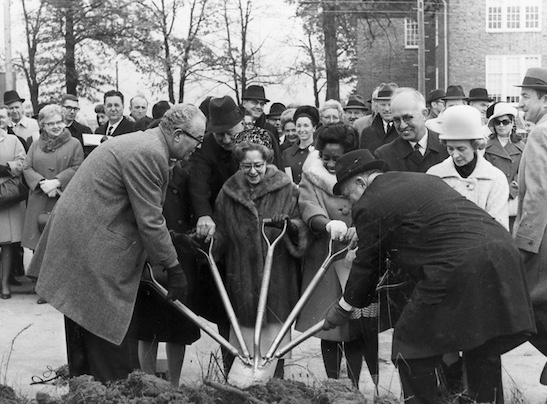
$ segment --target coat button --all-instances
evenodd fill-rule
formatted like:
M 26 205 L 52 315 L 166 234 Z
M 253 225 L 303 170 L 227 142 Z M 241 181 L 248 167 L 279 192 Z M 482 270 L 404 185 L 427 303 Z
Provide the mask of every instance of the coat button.
M 54 167 L 52 167 L 48 168 L 48 170 L 52 172 L 56 169 Z
M 179 225 L 183 225 L 183 220 L 178 220 L 177 223 Z
M 346 207 L 343 207 L 341 210 L 342 215 L 348 215 L 350 213 L 350 209 Z
M 174 189 L 173 192 L 173 194 L 178 194 L 178 190 Z

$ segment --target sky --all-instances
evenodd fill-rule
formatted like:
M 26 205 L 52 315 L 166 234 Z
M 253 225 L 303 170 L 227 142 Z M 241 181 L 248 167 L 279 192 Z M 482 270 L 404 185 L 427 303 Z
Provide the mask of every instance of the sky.
M 294 18 L 296 6 L 288 4 L 283 0 L 270 0 L 253 3 L 253 8 L 256 12 L 251 28 L 253 43 L 265 43 L 259 56 L 264 66 L 270 65 L 281 71 L 287 71 L 289 66 L 294 65 L 299 52 L 295 46 L 298 39 L 303 37 L 301 23 L 298 19 Z M 312 81 L 304 77 L 295 78 L 289 77 L 283 85 L 266 85 L 266 96 L 273 102 L 305 104 L 313 104 Z M 145 95 L 149 101 L 149 108 L 160 99 L 167 99 L 167 96 L 159 96 L 148 89 L 148 79 L 137 72 L 130 63 L 121 60 L 118 64 L 119 70 L 119 88 L 124 94 L 127 100 L 138 94 Z M 25 48 L 24 39 L 22 10 L 19 0 L 11 0 L 11 10 L 12 50 L 13 57 L 17 56 L 17 49 Z M 228 88 L 202 83 L 190 85 L 185 95 L 185 102 L 190 102 L 198 104 L 208 95 L 216 96 L 233 95 Z M 18 76 L 17 83 L 17 89 L 22 97 L 28 98 L 28 89 L 23 76 Z M 93 104 L 82 101 L 82 114 L 92 115 Z M 0 43 L 4 44 L 4 19 L 1 20 Z M 348 95 L 351 89 L 342 87 L 341 92 L 342 99 Z M 112 66 L 111 71 L 114 85 L 115 70 Z

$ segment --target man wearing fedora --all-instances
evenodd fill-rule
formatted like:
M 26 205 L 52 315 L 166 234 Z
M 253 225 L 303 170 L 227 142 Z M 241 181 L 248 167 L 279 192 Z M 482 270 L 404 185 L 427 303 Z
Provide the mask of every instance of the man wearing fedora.
M 265 90 L 263 86 L 257 85 L 249 85 L 244 92 L 242 96 L 242 105 L 244 109 L 251 118 L 253 124 L 258 127 L 265 129 L 276 135 L 278 130 L 272 124 L 268 123 L 264 111 L 265 105 L 271 101 L 265 97 Z
M 363 97 L 357 94 L 351 94 L 348 99 L 345 106 L 343 108 L 345 113 L 344 116 L 346 122 L 345 123 L 353 126 L 355 121 L 360 118 L 364 116 L 369 109 L 366 106 Z
M 4 93 L 4 104 L 8 107 L 8 111 L 10 119 L 10 123 L 9 125 L 15 134 L 26 141 L 28 143 L 29 138 L 33 136 L 35 141 L 39 136 L 39 127 L 36 120 L 28 117 L 23 114 L 23 104 L 25 100 L 21 98 L 15 90 L 11 90 Z
M 441 112 L 445 110 L 445 103 L 442 98 L 446 96 L 445 90 L 441 89 L 436 89 L 429 92 L 426 102 L 426 104 L 429 109 L 429 113 L 426 120 L 437 118 Z
M 522 155 L 518 175 L 518 202 L 517 215 L 513 229 L 513 235 L 517 244 L 523 255 L 538 330 L 538 334 L 530 340 L 543 354 L 547 356 L 547 175 L 547 109 L 547 68 L 529 68 L 520 86 L 521 92 L 519 108 L 523 110 L 525 115 L 525 120 L 536 124 L 528 136 L 526 146 Z
M 389 143 L 397 138 L 397 132 L 392 124 L 391 101 L 393 93 L 398 86 L 394 83 L 384 84 L 379 87 L 376 98 L 372 100 L 376 102 L 377 114 L 373 120 L 371 125 L 363 130 L 360 137 L 360 148 L 369 150 L 372 154 L 378 147 Z
M 487 89 L 483 88 L 474 88 L 470 90 L 468 100 L 467 98 L 468 105 L 469 105 L 477 109 L 481 113 L 481 117 L 483 125 L 487 125 L 488 119 L 486 116 L 486 112 L 491 103 L 492 103 L 493 99 L 489 97 Z
M 399 369 L 405 404 L 436 404 L 444 401 L 443 392 L 446 388 L 442 354 L 463 351 L 467 378 L 466 395 L 474 402 L 503 404 L 502 372 L 500 355 L 523 342 L 529 333 L 535 330 L 522 260 L 511 235 L 482 209 L 465 198 L 439 178 L 419 173 L 385 172 L 384 161 L 374 159 L 369 150 L 356 150 L 343 155 L 335 165 L 337 181 L 333 193 L 348 198 L 353 205 L 352 214 L 357 236 L 353 242 L 358 247 L 343 297 L 328 310 L 323 329 L 330 329 L 348 321 L 353 308 L 360 308 L 370 304 L 385 269 L 383 263 L 387 255 L 415 284 L 411 298 L 394 327 L 392 346 L 392 360 Z
M 276 102 L 271 105 L 269 112 L 266 116 L 268 123 L 272 125 L 276 128 L 276 132 L 273 134 L 277 136 L 279 144 L 282 144 L 284 140 L 282 137 L 283 132 L 281 126 L 281 114 L 286 110 L 286 106 L 282 103 Z
M 447 150 L 439 141 L 439 134 L 427 128 L 425 124 L 428 113 L 423 95 L 413 88 L 399 88 L 394 93 L 391 105 L 393 121 L 398 137 L 393 141 L 376 149 L 375 156 L 385 161 L 389 170 L 396 171 L 426 172 L 430 167 L 443 161 L 449 156 Z

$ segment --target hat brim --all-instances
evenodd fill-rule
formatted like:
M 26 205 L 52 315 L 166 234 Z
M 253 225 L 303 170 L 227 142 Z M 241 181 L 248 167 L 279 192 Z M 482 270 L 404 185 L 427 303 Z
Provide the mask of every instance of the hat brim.
M 365 110 L 369 109 L 365 106 L 347 106 L 342 109 L 345 111 L 351 109 L 356 109 Z
M 463 96 L 446 96 L 441 98 L 443 100 L 468 100 L 468 98 Z
M 529 88 L 543 90 L 547 90 L 547 85 L 531 84 L 523 84 L 521 85 L 515 85 L 515 87 L 525 88 Z
M 209 132 L 216 133 L 224 132 L 225 131 L 232 128 L 236 125 L 243 120 L 245 114 L 241 108 L 240 107 L 237 115 L 236 113 L 236 118 L 232 121 L 224 123 L 220 125 L 207 125 L 207 129 Z
M 257 97 L 248 96 L 244 98 L 242 98 L 242 101 L 249 100 L 262 101 L 266 102 L 270 102 L 270 100 L 265 98 Z
M 375 160 L 362 166 L 357 169 L 347 173 L 346 175 L 339 179 L 333 188 L 333 194 L 339 196 L 341 195 L 341 188 L 344 182 L 345 182 L 354 176 L 369 170 L 378 169 L 385 171 L 386 169 L 386 164 L 384 160 Z
M 481 97 L 479 98 L 468 98 L 467 100 L 468 102 L 477 101 L 484 101 L 491 102 L 494 100 L 490 98 Z
M 19 102 L 23 103 L 27 100 L 26 99 L 20 98 L 19 99 L 15 99 L 6 101 L 3 103 L 7 106 L 15 102 Z

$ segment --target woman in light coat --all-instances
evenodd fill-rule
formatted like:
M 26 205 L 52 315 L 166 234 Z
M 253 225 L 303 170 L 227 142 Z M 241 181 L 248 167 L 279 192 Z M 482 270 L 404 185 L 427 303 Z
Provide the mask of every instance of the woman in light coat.
M 430 168 L 427 173 L 441 177 L 446 183 L 483 209 L 508 230 L 509 228 L 508 206 L 509 188 L 505 175 L 477 152 L 485 145 L 480 113 L 471 106 L 453 106 L 444 112 L 442 125 L 443 129 L 439 138 L 446 146 L 450 157 L 444 161 Z
M 352 225 L 351 204 L 347 199 L 333 194 L 333 187 L 336 182 L 335 165 L 339 158 L 356 147 L 358 140 L 357 132 L 350 126 L 339 122 L 320 127 L 317 131 L 316 150 L 310 153 L 304 164 L 302 178 L 299 187 L 299 205 L 303 220 L 314 236 L 304 258 L 303 279 L 303 290 L 308 285 L 326 257 L 330 240 L 340 228 L 345 231 L 344 239 L 349 240 L 355 233 Z M 364 355 L 374 382 L 378 380 L 378 354 L 377 303 L 373 303 L 369 308 L 355 311 L 349 324 L 315 334 L 321 341 L 321 350 L 326 373 L 329 378 L 339 379 L 342 353 L 344 353 L 348 366 L 348 376 L 357 389 Z M 333 262 L 304 307 L 296 325 L 296 329 L 303 332 L 322 319 L 332 304 L 338 300 L 343 293 L 351 265 L 350 253 L 346 258 Z
M 25 206 L 24 201 L 10 206 L 0 209 L 0 241 L 2 270 L 1 283 L 1 292 L 0 297 L 3 299 L 9 299 L 11 295 L 9 284 L 9 280 L 12 264 L 13 244 L 21 241 L 25 210 Z M 0 183 L 5 182 L 14 177 L 21 177 L 26 154 L 23 146 L 16 136 L 8 134 L 7 132 L 0 128 Z

